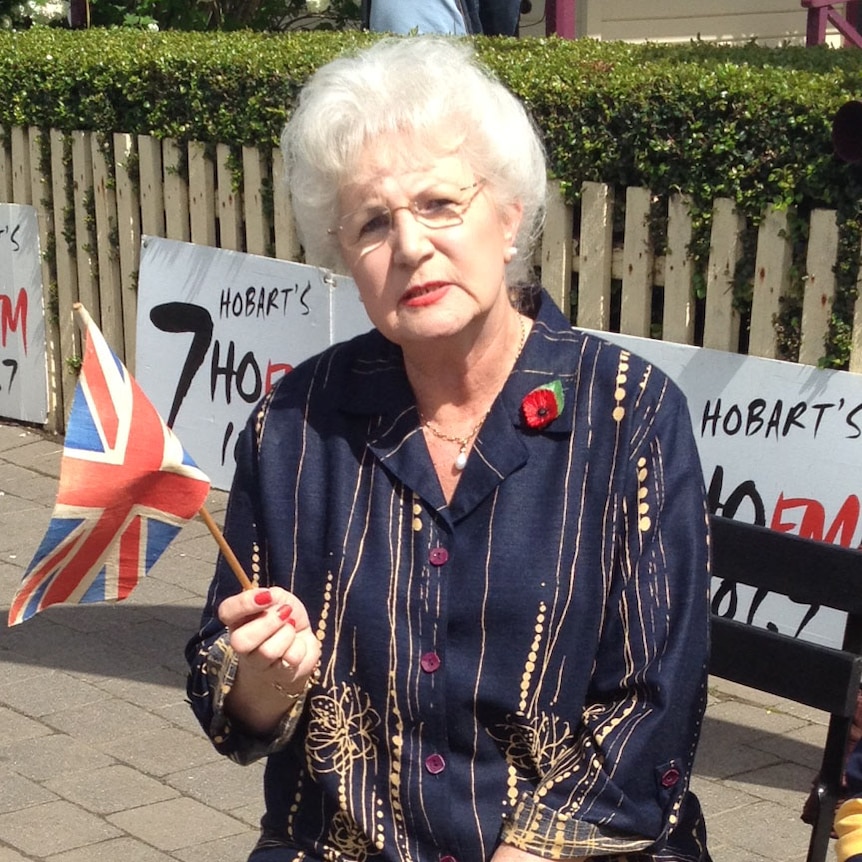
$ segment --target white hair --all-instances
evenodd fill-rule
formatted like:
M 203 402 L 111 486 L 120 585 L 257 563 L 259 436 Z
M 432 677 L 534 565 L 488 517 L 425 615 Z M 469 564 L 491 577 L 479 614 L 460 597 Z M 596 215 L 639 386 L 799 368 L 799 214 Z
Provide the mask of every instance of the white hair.
M 439 36 L 387 37 L 357 54 L 336 59 L 316 71 L 302 89 L 299 102 L 282 135 L 282 149 L 298 232 L 308 262 L 343 272 L 338 240 L 331 234 L 338 217 L 338 196 L 343 185 L 351 178 L 368 143 L 386 135 L 408 134 L 425 153 L 450 154 L 452 143 L 477 175 L 485 179 L 490 193 L 500 208 L 517 202 L 523 209 L 523 218 L 515 242 L 518 252 L 506 270 L 510 287 L 525 283 L 532 278 L 532 251 L 544 217 L 547 174 L 545 156 L 540 137 L 524 106 L 496 77 L 479 65 L 468 42 Z

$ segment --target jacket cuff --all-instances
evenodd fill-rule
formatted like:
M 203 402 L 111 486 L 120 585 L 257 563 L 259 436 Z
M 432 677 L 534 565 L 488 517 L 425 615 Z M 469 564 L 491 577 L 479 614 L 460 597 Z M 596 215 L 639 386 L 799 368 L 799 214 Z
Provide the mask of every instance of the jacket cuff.
M 247 765 L 282 749 L 287 745 L 295 731 L 303 712 L 308 691 L 307 687 L 292 703 L 271 735 L 263 737 L 248 732 L 225 712 L 225 701 L 235 681 L 238 664 L 238 658 L 229 643 L 229 637 L 226 632 L 210 645 L 204 670 L 212 696 L 213 713 L 208 733 L 215 747 L 240 765 Z
M 501 842 L 547 859 L 564 859 L 572 857 L 635 853 L 653 845 L 653 840 L 622 836 L 614 832 L 557 811 L 537 801 L 525 794 L 520 799 L 513 811 L 505 820 L 500 837 Z

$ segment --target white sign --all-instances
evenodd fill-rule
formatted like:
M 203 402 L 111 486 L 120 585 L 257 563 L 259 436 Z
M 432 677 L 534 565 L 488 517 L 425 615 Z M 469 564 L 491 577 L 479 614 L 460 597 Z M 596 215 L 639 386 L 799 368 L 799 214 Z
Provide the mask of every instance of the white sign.
M 290 368 L 326 347 L 371 328 L 352 281 L 309 266 L 162 239 L 145 238 L 142 246 L 138 303 L 136 379 L 216 487 L 227 489 L 233 476 L 233 446 L 254 405 Z M 856 548 L 862 544 L 862 376 L 611 333 L 596 332 L 642 356 L 669 374 L 686 393 L 712 512 L 795 534 Z M 821 643 L 839 645 L 844 616 L 832 610 L 811 608 L 772 594 L 760 601 L 744 586 L 713 583 L 713 607 L 718 613 Z
M 46 338 L 40 263 L 40 252 L 37 211 L 34 207 L 0 203 L 0 416 L 40 424 L 47 420 L 48 398 Z
M 615 334 L 595 332 L 654 363 L 678 383 L 686 395 L 708 491 L 710 512 L 854 549 L 862 546 L 862 375 Z M 713 609 L 740 620 L 765 626 L 771 623 L 781 632 L 832 645 L 840 645 L 844 615 L 826 608 L 815 609 L 770 595 L 761 604 L 752 604 L 754 593 L 746 588 L 713 583 Z M 862 558 L 860 554 L 860 586 L 862 590 Z
M 311 266 L 147 236 L 142 241 L 139 283 L 135 378 L 198 465 L 208 474 L 216 488 L 229 489 L 234 469 L 233 453 L 236 439 L 256 403 L 291 368 L 330 345 L 368 330 L 371 326 L 352 281 Z

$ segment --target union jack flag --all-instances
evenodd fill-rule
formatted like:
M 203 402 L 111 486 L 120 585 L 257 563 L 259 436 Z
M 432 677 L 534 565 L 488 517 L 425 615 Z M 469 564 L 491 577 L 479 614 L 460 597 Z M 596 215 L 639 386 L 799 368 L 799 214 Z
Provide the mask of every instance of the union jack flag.
M 202 508 L 210 486 L 208 477 L 200 471 L 115 354 L 84 309 L 77 309 L 87 328 L 84 355 L 65 437 L 58 496 L 49 527 L 12 601 L 8 619 L 9 626 L 22 622 L 50 605 L 118 601 L 128 597 L 141 578 L 147 574 L 182 526 Z

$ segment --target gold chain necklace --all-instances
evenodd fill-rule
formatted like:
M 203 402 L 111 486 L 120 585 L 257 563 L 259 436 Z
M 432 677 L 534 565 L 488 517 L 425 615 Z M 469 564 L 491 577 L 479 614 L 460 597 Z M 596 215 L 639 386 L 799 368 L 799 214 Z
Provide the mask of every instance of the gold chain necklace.
M 459 473 L 466 467 L 468 455 L 467 449 L 473 439 L 478 433 L 491 411 L 493 403 L 479 421 L 470 431 L 467 435 L 460 437 L 446 434 L 434 427 L 430 421 L 420 414 L 421 425 L 434 436 L 441 440 L 459 445 L 459 452 L 455 459 L 453 466 Z M 526 329 L 523 318 L 519 317 L 520 327 L 520 341 L 516 357 L 516 361 L 523 349 L 526 337 Z
M 456 470 L 461 471 L 465 468 L 467 461 L 467 448 L 473 438 L 478 432 L 489 414 L 491 409 L 490 407 L 481 419 L 471 430 L 468 435 L 461 437 L 447 435 L 435 428 L 428 419 L 423 419 L 423 426 L 436 437 L 447 442 L 456 443 L 460 446 L 459 452 L 454 462 L 454 466 Z

